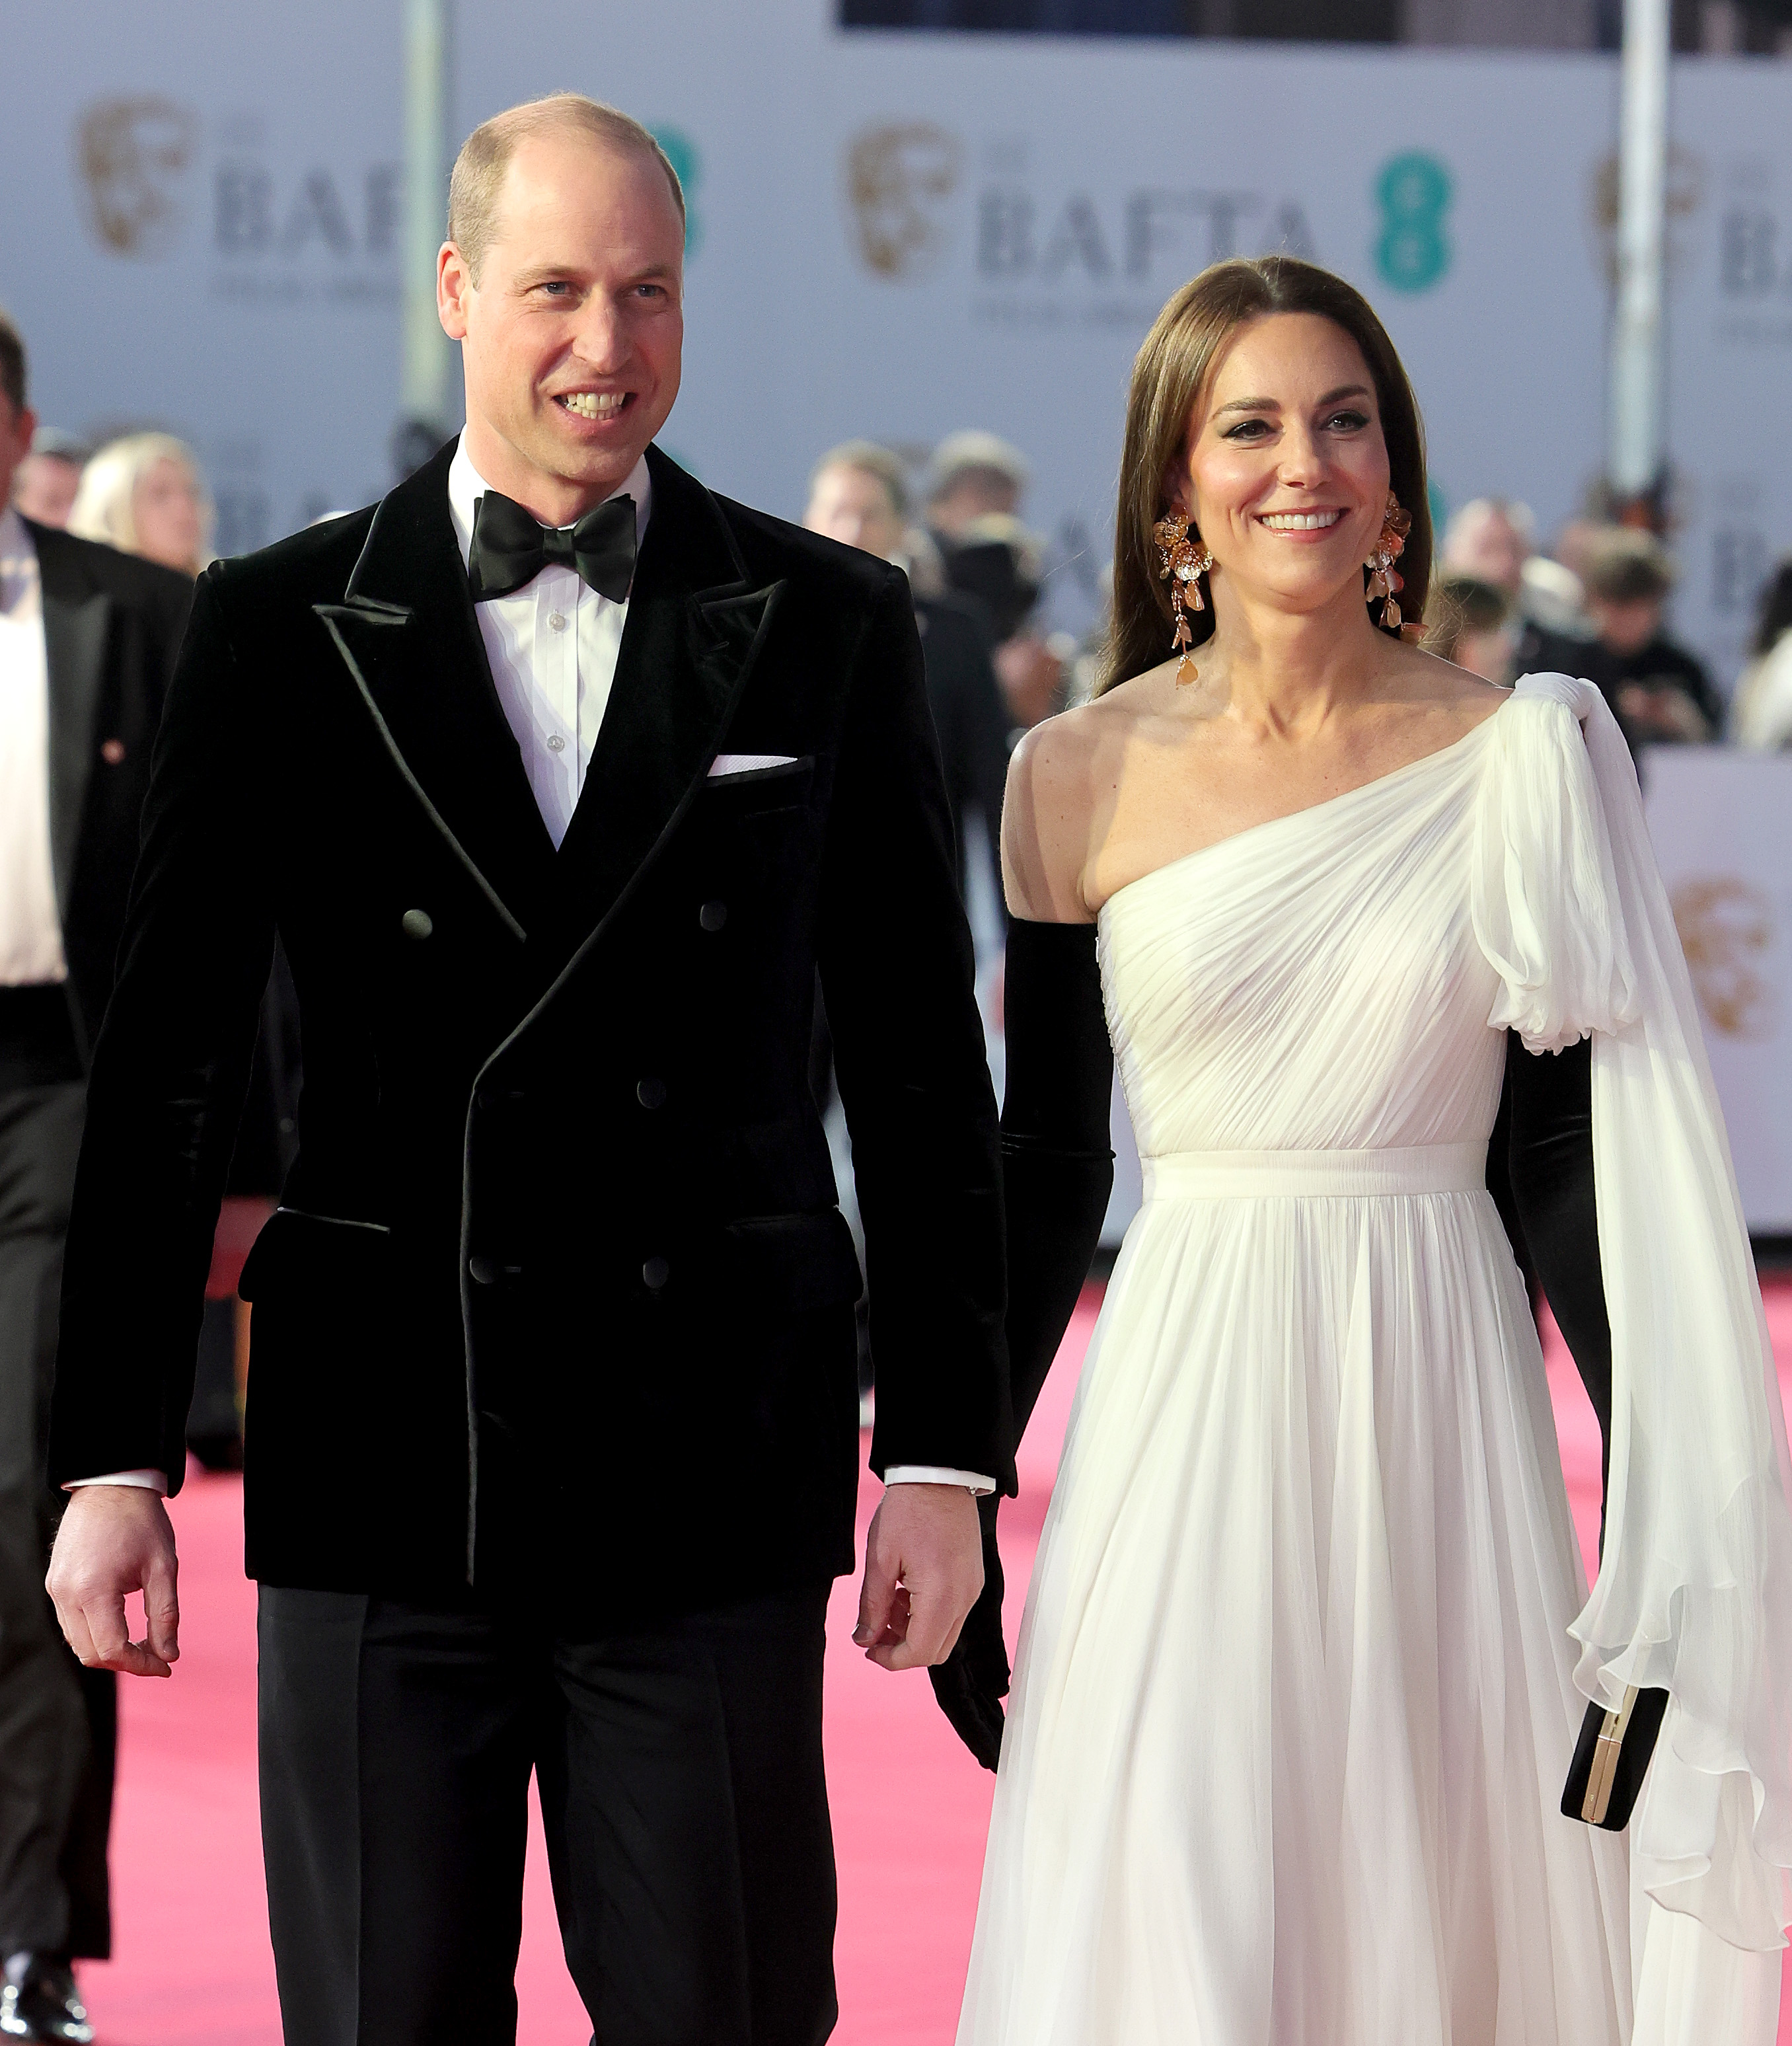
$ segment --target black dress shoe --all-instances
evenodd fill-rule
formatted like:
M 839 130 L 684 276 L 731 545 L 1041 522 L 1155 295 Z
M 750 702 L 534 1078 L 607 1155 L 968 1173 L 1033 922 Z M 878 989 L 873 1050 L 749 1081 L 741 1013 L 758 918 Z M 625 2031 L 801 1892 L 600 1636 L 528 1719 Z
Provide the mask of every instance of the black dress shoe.
M 68 1962 L 59 1957 L 24 1951 L 5 1960 L 3 1986 L 0 1986 L 0 2039 L 40 2042 L 65 2042 L 65 2046 L 90 2046 L 95 2036 Z

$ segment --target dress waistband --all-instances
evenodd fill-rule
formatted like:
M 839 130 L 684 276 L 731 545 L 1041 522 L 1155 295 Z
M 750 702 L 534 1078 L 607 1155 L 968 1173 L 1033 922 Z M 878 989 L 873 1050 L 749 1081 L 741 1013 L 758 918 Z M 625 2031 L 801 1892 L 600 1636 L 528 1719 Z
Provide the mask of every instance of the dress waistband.
M 1485 1188 L 1487 1145 L 1484 1141 L 1448 1145 L 1345 1150 L 1211 1151 L 1161 1154 L 1141 1159 L 1145 1200 L 1230 1199 L 1287 1196 L 1374 1198 L 1479 1191 Z

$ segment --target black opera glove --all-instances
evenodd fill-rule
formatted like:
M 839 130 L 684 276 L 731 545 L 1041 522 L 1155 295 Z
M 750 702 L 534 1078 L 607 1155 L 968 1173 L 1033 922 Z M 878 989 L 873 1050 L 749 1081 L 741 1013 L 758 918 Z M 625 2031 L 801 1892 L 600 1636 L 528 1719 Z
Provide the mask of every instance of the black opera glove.
M 1006 1075 L 1001 1141 L 1007 1238 L 1008 1303 L 1006 1327 L 1016 1440 L 1022 1434 L 1074 1311 L 1098 1243 L 1114 1178 L 1109 1127 L 1114 1065 L 1103 1010 L 1095 926 L 1015 921 L 1010 925 L 1006 963 Z M 996 1535 L 998 1498 L 980 1500 L 986 1585 L 948 1659 L 929 1672 L 940 1708 L 979 1762 L 994 1770 L 998 1757 L 1010 1671 L 1001 1622 L 1004 1581 Z
M 1557 1053 L 1529 1054 L 1515 1034 L 1508 1037 L 1507 1078 L 1511 1109 L 1509 1168 L 1514 1205 L 1533 1263 L 1597 1418 L 1601 1434 L 1601 1550 L 1609 1467 L 1612 1372 L 1611 1331 L 1599 1251 L 1592 1126 L 1590 1040 L 1585 1040 Z M 1662 1723 L 1667 1694 L 1659 1689 L 1632 1689 L 1617 1712 L 1589 1703 L 1561 1803 L 1565 1815 L 1609 1830 L 1621 1830 L 1632 1815 Z
M 998 1765 L 1004 1724 L 1002 1700 L 1009 1690 L 1010 1673 L 1001 1619 L 1005 1583 L 997 1538 L 998 1495 L 991 1494 L 978 1500 L 985 1575 L 983 1591 L 966 1619 L 957 1642 L 944 1662 L 930 1667 L 929 1676 L 938 1704 L 956 1732 L 981 1765 L 994 1772 Z

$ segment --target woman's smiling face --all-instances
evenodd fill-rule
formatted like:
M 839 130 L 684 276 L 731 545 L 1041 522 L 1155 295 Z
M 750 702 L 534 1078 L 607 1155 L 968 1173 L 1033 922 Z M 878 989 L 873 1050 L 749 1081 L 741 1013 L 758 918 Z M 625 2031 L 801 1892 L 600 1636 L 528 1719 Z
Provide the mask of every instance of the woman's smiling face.
M 1171 500 L 1191 519 L 1218 567 L 1213 583 L 1245 601 L 1305 614 L 1325 608 L 1348 585 L 1361 593 L 1361 568 L 1380 533 L 1389 488 L 1389 464 L 1373 378 L 1358 344 L 1344 330 L 1319 315 L 1270 314 L 1241 327 L 1220 358 L 1193 423 L 1185 465 L 1168 478 Z

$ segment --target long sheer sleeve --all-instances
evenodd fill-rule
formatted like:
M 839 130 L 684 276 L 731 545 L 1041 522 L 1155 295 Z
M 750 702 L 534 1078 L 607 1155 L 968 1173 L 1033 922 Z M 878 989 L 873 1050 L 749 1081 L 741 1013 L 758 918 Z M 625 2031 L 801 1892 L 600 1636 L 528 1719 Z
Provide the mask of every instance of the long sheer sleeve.
M 1669 1911 L 1689 1915 L 1735 1949 L 1776 1949 L 1792 1909 L 1792 1530 L 1785 1425 L 1738 1193 L 1684 959 L 1649 843 L 1633 766 L 1611 713 L 1591 686 L 1555 676 L 1526 677 L 1504 711 L 1480 823 L 1474 898 L 1476 932 L 1500 982 L 1489 1022 L 1518 1031 L 1529 1052 L 1558 1052 L 1588 1037 L 1595 1237 L 1609 1338 L 1609 1478 L 1602 1563 L 1597 1585 L 1571 1630 L 1582 1646 L 1575 1681 L 1589 1700 L 1615 1708 L 1631 1686 L 1667 1692 L 1667 1715 L 1632 1830 L 1632 1864 L 1647 1894 Z M 1558 1203 L 1584 1245 L 1588 1222 L 1582 1166 L 1539 1175 L 1528 1196 L 1537 1214 Z M 1585 1282 L 1564 1307 L 1597 1352 L 1597 1322 Z M 1535 1256 L 1547 1257 L 1551 1230 L 1525 1224 Z
M 1006 1330 L 1016 1441 L 1023 1433 L 1070 1320 L 1098 1244 L 1114 1178 L 1109 1125 L 1114 1063 L 1103 1011 L 1095 927 L 1014 921 L 1010 928 L 1006 967 L 1006 1084 L 1000 1129 L 1010 1276 Z M 979 1761 L 994 1770 L 999 1752 L 1010 1671 L 1001 1624 L 1004 1581 L 996 1535 L 998 1498 L 981 1500 L 986 1583 L 950 1658 L 929 1672 L 942 1709 Z

